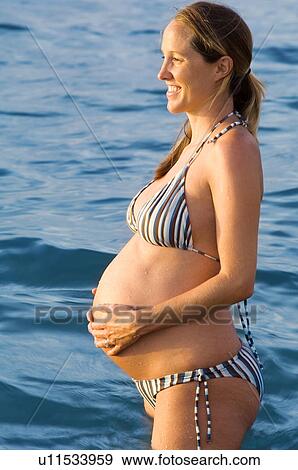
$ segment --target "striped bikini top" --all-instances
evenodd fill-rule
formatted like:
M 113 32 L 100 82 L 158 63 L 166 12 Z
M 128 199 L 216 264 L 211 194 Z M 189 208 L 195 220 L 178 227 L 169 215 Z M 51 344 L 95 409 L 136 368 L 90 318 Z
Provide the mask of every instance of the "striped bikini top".
M 141 237 L 146 241 L 152 244 L 167 247 L 172 247 L 192 251 L 214 260 L 220 262 L 218 258 L 193 247 L 192 228 L 185 195 L 185 180 L 188 169 L 211 134 L 223 121 L 235 113 L 241 119 L 230 124 L 211 139 L 208 141 L 214 143 L 218 138 L 234 126 L 241 125 L 247 127 L 247 121 L 243 120 L 241 114 L 235 110 L 222 118 L 210 131 L 192 157 L 174 177 L 159 190 L 142 206 L 136 218 L 133 210 L 135 202 L 139 195 L 155 180 L 151 180 L 134 196 L 129 205 L 127 210 L 126 219 L 128 225 L 133 232 L 138 232 Z

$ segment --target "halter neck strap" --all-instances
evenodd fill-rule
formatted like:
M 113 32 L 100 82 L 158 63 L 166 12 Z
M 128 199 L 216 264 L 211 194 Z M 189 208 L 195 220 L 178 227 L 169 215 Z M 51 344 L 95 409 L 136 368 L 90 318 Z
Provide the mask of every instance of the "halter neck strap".
M 202 141 L 199 146 L 195 151 L 193 156 L 192 156 L 188 162 L 189 165 L 197 155 L 214 130 L 223 122 L 228 118 L 234 114 L 240 118 L 242 120 L 241 121 L 245 122 L 242 117 L 242 116 L 237 110 L 233 110 L 233 111 L 224 116 L 223 118 L 214 125 L 213 125 L 211 129 Z

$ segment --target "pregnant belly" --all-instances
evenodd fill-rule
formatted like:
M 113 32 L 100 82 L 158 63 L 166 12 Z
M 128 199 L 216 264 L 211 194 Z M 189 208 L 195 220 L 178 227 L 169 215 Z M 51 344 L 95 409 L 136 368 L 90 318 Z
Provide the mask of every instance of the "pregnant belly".
M 221 362 L 237 352 L 239 348 L 239 340 L 232 321 L 231 310 L 227 308 L 217 312 L 217 322 L 208 322 L 206 318 L 198 322 L 185 323 L 156 331 L 143 336 L 137 341 L 116 355 L 108 357 L 125 372 L 136 379 L 157 377 L 166 374 L 201 367 L 207 367 Z M 101 277 L 93 303 L 93 307 L 102 303 L 112 303 L 138 305 L 153 305 L 171 298 L 200 284 L 214 275 L 214 266 L 208 259 L 206 264 L 203 259 L 200 270 L 198 260 L 188 256 L 194 253 L 174 252 L 165 248 L 162 259 L 158 248 L 150 254 L 131 239 L 128 243 L 111 262 Z M 96 308 L 93 314 L 96 320 Z M 176 260 L 180 255 L 183 259 Z M 108 350 L 101 348 L 104 353 Z M 132 263 L 131 259 L 138 260 Z

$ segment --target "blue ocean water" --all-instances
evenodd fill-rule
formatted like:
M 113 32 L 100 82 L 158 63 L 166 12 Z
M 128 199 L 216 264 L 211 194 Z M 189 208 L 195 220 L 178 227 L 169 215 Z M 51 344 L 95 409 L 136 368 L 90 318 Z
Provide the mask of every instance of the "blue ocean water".
M 0 449 L 150 449 L 151 419 L 144 414 L 143 401 L 131 381 L 100 350 L 96 349 L 86 328 L 85 313 L 92 300 L 91 289 L 96 285 L 101 273 L 131 235 L 125 221 L 125 211 L 131 198 L 153 175 L 153 170 L 169 149 L 184 119 L 181 115 L 171 115 L 166 108 L 165 87 L 156 77 L 161 61 L 159 47 L 160 31 L 184 2 L 151 0 L 150 4 L 133 0 L 107 2 L 103 0 L 67 1 L 11 0 L 1 3 L 0 112 L 1 143 L 0 182 L 1 199 L 0 268 L 1 297 L 0 330 Z M 259 306 L 257 321 L 253 326 L 254 340 L 265 367 L 265 397 L 259 416 L 243 442 L 243 449 L 297 449 L 298 440 L 297 375 L 297 219 L 298 197 L 296 145 L 297 75 L 297 38 L 295 19 L 296 1 L 284 0 L 274 7 L 271 1 L 225 1 L 226 5 L 234 7 L 248 23 L 254 36 L 254 57 L 251 68 L 264 82 L 268 89 L 263 105 L 259 135 L 265 181 L 265 189 L 260 222 L 258 267 L 254 295 L 249 301 Z

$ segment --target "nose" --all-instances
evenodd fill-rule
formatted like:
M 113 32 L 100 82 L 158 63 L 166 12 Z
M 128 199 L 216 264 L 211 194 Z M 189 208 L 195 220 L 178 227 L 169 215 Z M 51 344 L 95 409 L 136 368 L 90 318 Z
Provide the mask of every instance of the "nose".
M 168 69 L 167 63 L 165 60 L 162 65 L 158 74 L 157 73 L 157 78 L 160 80 L 168 80 L 172 78 L 173 76 L 169 70 Z

